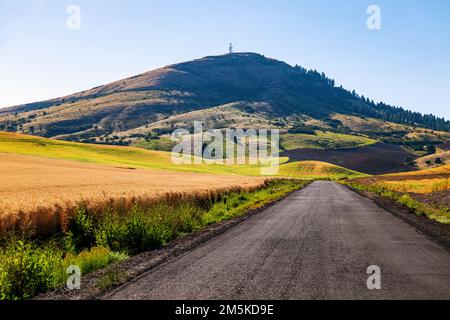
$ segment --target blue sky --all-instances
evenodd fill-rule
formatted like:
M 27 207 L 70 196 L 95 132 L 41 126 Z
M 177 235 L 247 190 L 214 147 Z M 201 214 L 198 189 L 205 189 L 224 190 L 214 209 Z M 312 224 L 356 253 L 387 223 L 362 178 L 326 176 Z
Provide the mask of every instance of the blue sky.
M 226 52 L 229 42 L 233 42 L 236 51 L 258 52 L 267 56 L 324 72 L 345 87 L 371 98 L 425 113 L 433 113 L 450 119 L 450 1 L 446 0 L 278 0 L 274 1 L 254 0 L 82 0 L 0 0 L 0 107 L 62 96 L 170 64 Z M 367 30 L 367 6 L 377 4 L 381 8 L 382 30 Z M 81 7 L 81 31 L 70 30 L 66 27 L 67 7 L 73 4 Z

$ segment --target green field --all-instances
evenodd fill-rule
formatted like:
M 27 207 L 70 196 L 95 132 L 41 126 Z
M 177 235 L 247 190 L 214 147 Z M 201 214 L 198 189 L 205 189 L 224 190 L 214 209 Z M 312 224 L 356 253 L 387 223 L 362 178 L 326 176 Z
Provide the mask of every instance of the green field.
M 149 150 L 170 152 L 176 144 L 168 137 L 160 137 L 156 139 L 144 140 L 143 140 L 133 144 L 133 146 Z
M 77 143 L 11 133 L 0 132 L 0 153 L 16 154 L 77 161 L 107 165 L 118 167 L 168 170 L 186 172 L 222 174 L 231 174 L 251 176 L 259 176 L 261 171 L 261 165 L 209 165 L 205 164 L 199 165 L 192 164 L 182 165 L 173 164 L 170 152 L 153 151 L 135 147 L 129 147 L 109 146 Z M 336 166 L 320 162 L 301 162 L 287 163 L 288 159 L 283 157 L 280 166 L 278 176 L 302 178 L 308 179 L 325 177 L 330 178 L 350 178 L 364 176 L 363 174 Z
M 359 147 L 365 146 L 377 143 L 378 141 L 364 137 L 330 132 L 317 131 L 315 135 L 307 134 L 286 134 L 281 136 L 281 146 L 286 150 L 291 150 L 307 148 L 312 149 L 341 149 Z

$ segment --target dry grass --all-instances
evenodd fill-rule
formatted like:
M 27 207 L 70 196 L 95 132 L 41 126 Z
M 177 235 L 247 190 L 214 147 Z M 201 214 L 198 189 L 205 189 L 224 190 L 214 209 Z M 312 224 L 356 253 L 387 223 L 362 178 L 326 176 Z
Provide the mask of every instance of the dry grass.
M 349 128 L 353 131 L 359 132 L 376 131 L 392 131 L 403 130 L 407 131 L 412 129 L 407 126 L 394 123 L 371 118 L 364 118 L 356 116 L 336 114 L 331 118 L 341 121 L 344 126 Z
M 419 127 L 414 127 L 376 119 L 372 118 L 364 118 L 356 116 L 336 114 L 331 118 L 341 121 L 344 126 L 350 128 L 352 131 L 361 133 L 380 132 L 390 132 L 403 131 L 407 134 L 403 137 L 407 140 L 412 141 L 420 141 L 429 142 L 442 140 L 447 141 L 450 137 L 450 133 L 442 131 L 432 130 Z
M 439 152 L 435 154 L 422 157 L 416 160 L 417 166 L 422 169 L 433 168 L 437 168 L 441 166 L 444 164 L 450 163 L 450 151 L 442 151 L 444 152 Z M 436 163 L 437 158 L 441 159 L 441 163 Z
M 423 179 L 431 177 L 444 177 L 450 174 L 450 165 L 445 165 L 439 167 L 417 171 L 408 172 L 404 173 L 389 174 L 384 176 L 381 176 L 390 179 L 404 179 L 408 178 L 415 179 Z
M 61 160 L 15 155 L 0 155 L 0 174 L 2 178 L 0 188 L 0 215 L 34 211 L 40 208 L 47 208 L 51 205 L 68 206 L 68 203 L 72 203 L 82 200 L 93 200 L 109 198 L 123 198 L 146 195 L 156 197 L 172 192 L 179 192 L 192 193 L 231 188 L 237 185 L 244 187 L 255 187 L 264 184 L 264 178 L 235 176 L 231 175 L 217 175 L 173 172 L 160 170 L 119 168 Z
M 393 181 L 383 181 L 378 183 L 378 185 L 386 187 L 390 190 L 405 193 L 418 193 L 425 194 L 444 191 L 450 189 L 450 179 L 422 179 L 420 180 L 415 180 Z
M 356 183 L 368 186 L 377 186 L 386 188 L 390 190 L 405 193 L 418 193 L 425 194 L 443 191 L 450 189 L 450 165 L 424 170 L 410 172 L 391 174 L 353 179 Z
M 77 202 L 71 201 L 67 201 L 63 203 L 58 203 L 52 206 L 43 206 L 27 211 L 21 210 L 17 213 L 0 216 L 0 233 L 13 231 L 17 235 L 23 235 L 45 239 L 62 232 L 67 233 L 70 222 L 79 213 L 81 208 L 85 208 L 91 217 L 97 220 L 101 219 L 104 215 L 112 212 L 119 213 L 124 216 L 132 212 L 137 208 L 146 212 L 159 207 L 163 204 L 170 206 L 176 206 L 185 203 L 194 203 L 199 207 L 208 207 L 213 201 L 213 199 L 221 199 L 224 194 L 246 192 L 253 192 L 262 188 L 268 184 L 268 179 L 260 184 L 254 184 L 241 187 L 237 186 L 219 187 L 202 190 L 187 192 L 167 192 L 163 194 L 147 194 L 127 196 L 90 198 Z M 183 218 L 179 216 L 180 222 Z
M 241 103 L 232 103 L 212 108 L 193 111 L 182 114 L 169 117 L 159 121 L 156 121 L 150 124 L 120 132 L 115 132 L 109 135 L 110 139 L 114 136 L 124 137 L 128 138 L 130 135 L 137 134 L 143 134 L 145 135 L 156 129 L 187 128 L 191 128 L 195 120 L 196 121 L 201 121 L 205 129 L 221 129 L 230 127 L 243 128 L 275 128 L 268 116 L 257 114 L 251 114 L 241 110 L 246 106 Z
M 305 148 L 316 149 L 341 149 L 361 147 L 377 143 L 377 141 L 369 138 L 352 135 L 342 134 L 330 132 L 316 131 L 315 135 L 307 134 L 285 134 L 281 136 L 281 144 L 285 150 L 292 150 Z

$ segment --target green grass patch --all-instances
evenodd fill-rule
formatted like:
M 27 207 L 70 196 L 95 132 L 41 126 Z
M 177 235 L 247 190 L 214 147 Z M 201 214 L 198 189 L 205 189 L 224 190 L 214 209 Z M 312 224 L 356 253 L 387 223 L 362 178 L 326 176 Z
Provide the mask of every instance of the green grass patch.
M 166 137 L 159 137 L 159 138 L 143 140 L 135 143 L 133 146 L 149 150 L 171 152 L 172 150 L 176 145 L 177 144 L 170 139 L 172 138 Z
M 377 143 L 377 141 L 372 139 L 360 136 L 344 134 L 329 132 L 317 131 L 315 135 L 307 134 L 286 134 L 281 136 L 281 146 L 286 150 L 292 150 L 305 148 L 314 149 L 324 149 L 328 150 L 333 149 L 342 149 L 360 147 L 366 146 Z
M 0 251 L 0 300 L 19 300 L 28 299 L 40 293 L 45 292 L 65 283 L 68 277 L 67 268 L 72 265 L 76 265 L 80 268 L 83 275 L 101 268 L 111 263 L 124 258 L 126 256 L 112 253 L 110 249 L 106 248 L 94 247 L 83 251 L 77 254 L 66 252 L 54 242 L 40 244 L 35 241 L 14 239 L 3 245 Z

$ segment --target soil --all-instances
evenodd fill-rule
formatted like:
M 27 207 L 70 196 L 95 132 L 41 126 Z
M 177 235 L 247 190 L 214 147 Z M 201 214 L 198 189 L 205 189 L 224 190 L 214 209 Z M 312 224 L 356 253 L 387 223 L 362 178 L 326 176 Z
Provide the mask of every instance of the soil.
M 364 173 L 371 174 L 382 174 L 413 171 L 419 170 L 415 167 L 406 165 L 407 158 L 416 158 L 401 147 L 397 145 L 382 143 L 378 143 L 373 145 L 364 147 L 335 150 L 305 149 L 299 149 L 288 151 L 281 153 L 281 157 L 290 157 L 290 162 L 299 161 L 305 161 L 309 160 L 326 162 Z

